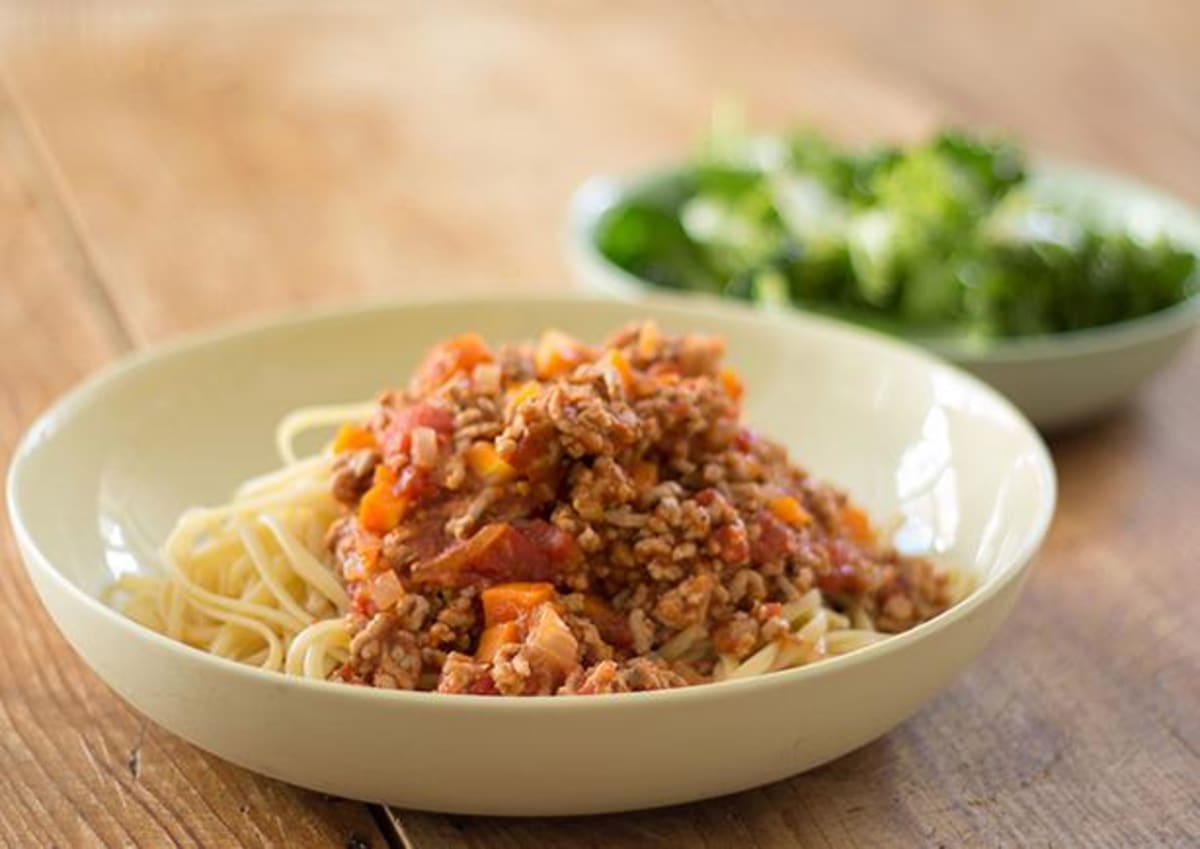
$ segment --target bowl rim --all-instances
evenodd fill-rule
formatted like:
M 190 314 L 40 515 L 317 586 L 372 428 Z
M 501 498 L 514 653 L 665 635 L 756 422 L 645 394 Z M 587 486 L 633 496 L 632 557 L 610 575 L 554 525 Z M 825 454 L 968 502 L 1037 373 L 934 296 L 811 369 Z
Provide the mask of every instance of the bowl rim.
M 39 572 L 71 600 L 124 632 L 131 641 L 145 640 L 204 668 L 239 678 L 244 684 L 297 688 L 315 697 L 340 693 L 343 697 L 458 711 L 485 710 L 522 711 L 533 708 L 566 711 L 629 709 L 648 704 L 681 705 L 703 698 L 731 698 L 794 684 L 883 659 L 971 615 L 1024 573 L 1046 537 L 1057 503 L 1057 477 L 1051 454 L 1039 432 L 1011 402 L 984 382 L 914 346 L 881 333 L 808 313 L 765 313 L 748 305 L 719 301 L 712 304 L 681 295 L 649 295 L 642 302 L 687 316 L 711 316 L 712 309 L 740 314 L 740 319 L 814 327 L 842 337 L 867 337 L 867 341 L 954 378 L 987 397 L 1024 434 L 1035 454 L 1040 484 L 1045 494 L 1031 530 L 1016 550 L 963 599 L 934 618 L 879 643 L 817 663 L 748 678 L 654 691 L 608 694 L 603 698 L 564 698 L 553 695 L 501 698 L 350 686 L 343 683 L 292 676 L 219 657 L 177 641 L 132 621 L 69 579 L 51 561 L 28 526 L 25 515 L 26 467 L 61 421 L 81 415 L 90 403 L 103 397 L 110 384 L 133 379 L 160 363 L 263 333 L 300 330 L 306 326 L 354 319 L 378 311 L 400 311 L 449 305 L 502 308 L 530 300 L 555 303 L 570 308 L 589 304 L 613 305 L 612 297 L 576 292 L 545 294 L 529 288 L 502 293 L 484 292 L 429 293 L 368 299 L 359 302 L 294 308 L 266 316 L 253 317 L 144 348 L 114 360 L 64 393 L 34 420 L 16 446 L 6 477 L 6 500 L 15 539 L 31 579 Z M 34 581 L 40 599 L 42 586 Z
M 1200 289 L 1182 301 L 1147 314 L 1103 325 L 1045 334 L 998 338 L 982 342 L 918 333 L 894 333 L 891 337 L 915 344 L 960 364 L 1020 363 L 1091 356 L 1098 352 L 1130 347 L 1200 325 Z M 579 272 L 600 283 L 585 282 L 585 286 L 628 300 L 665 291 L 613 262 L 599 250 L 595 237 L 600 220 L 635 190 L 681 178 L 687 166 L 677 162 L 648 168 L 622 176 L 595 174 L 578 185 L 570 197 L 564 239 L 568 260 Z M 1200 210 L 1153 185 L 1110 170 L 1037 156 L 1032 165 L 1033 174 L 1103 183 L 1109 192 L 1134 195 L 1171 208 L 1173 216 L 1189 217 L 1200 229 Z M 792 304 L 759 310 L 821 316 L 864 327 L 851 319 L 841 319 Z M 711 292 L 683 292 L 686 296 L 721 302 L 737 302 Z M 1193 249 L 1200 256 L 1200 242 Z

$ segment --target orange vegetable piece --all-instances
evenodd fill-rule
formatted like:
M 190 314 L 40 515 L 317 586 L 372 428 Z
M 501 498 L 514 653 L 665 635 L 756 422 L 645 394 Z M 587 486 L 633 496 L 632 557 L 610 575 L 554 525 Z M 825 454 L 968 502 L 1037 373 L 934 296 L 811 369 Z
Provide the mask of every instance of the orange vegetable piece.
M 539 605 L 553 599 L 556 594 L 553 584 L 545 582 L 513 582 L 493 586 L 483 591 L 481 597 L 486 625 L 493 626 L 499 623 L 511 622 L 519 618 L 521 614 L 531 611 Z
M 349 423 L 345 423 L 338 430 L 333 442 L 332 449 L 334 453 L 343 453 L 357 450 L 375 448 L 377 443 L 373 433 L 364 426 Z
M 504 459 L 500 456 L 491 442 L 481 441 L 472 444 L 467 450 L 466 458 L 469 467 L 477 475 L 487 481 L 494 483 L 501 483 L 512 479 L 516 474 L 516 470 Z
M 626 390 L 630 390 L 634 384 L 634 375 L 633 370 L 627 358 L 620 350 L 614 349 L 609 349 L 605 355 L 605 362 L 614 369 L 619 376 Z
M 536 372 L 539 378 L 548 379 L 567 373 L 589 358 L 591 352 L 585 345 L 560 331 L 548 330 L 543 334 L 535 351 L 534 360 Z
M 723 367 L 719 373 L 719 380 L 726 393 L 736 400 L 740 400 L 744 393 L 744 385 L 736 371 L 729 367 Z
M 384 534 L 395 528 L 399 523 L 408 507 L 408 498 L 395 492 L 397 477 L 393 470 L 382 464 L 376 467 L 372 487 L 363 495 L 358 508 L 358 518 L 361 528 L 376 534 Z
M 440 343 L 432 348 L 416 371 L 413 382 L 414 391 L 420 394 L 433 390 L 460 372 L 470 373 L 478 364 L 494 362 L 494 356 L 482 338 L 476 333 L 465 333 Z
M 485 628 L 481 635 L 475 654 L 475 660 L 482 662 L 491 662 L 500 648 L 504 645 L 521 642 L 520 626 L 514 621 L 496 623 Z
M 782 496 L 771 499 L 768 503 L 768 509 L 783 522 L 796 527 L 800 527 L 811 522 L 812 518 L 796 498 L 789 496 Z
M 871 528 L 868 516 L 861 508 L 848 505 L 843 508 L 840 516 L 842 525 L 848 532 L 853 539 L 860 543 L 866 544 L 874 541 L 874 533 Z

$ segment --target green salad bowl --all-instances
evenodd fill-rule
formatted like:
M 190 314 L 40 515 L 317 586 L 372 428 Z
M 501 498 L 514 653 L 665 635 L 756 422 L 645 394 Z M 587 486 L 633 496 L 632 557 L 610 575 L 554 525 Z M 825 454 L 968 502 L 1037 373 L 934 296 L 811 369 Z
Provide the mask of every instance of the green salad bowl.
M 1118 407 L 1133 396 L 1137 388 L 1177 356 L 1200 322 L 1200 294 L 1154 313 L 1112 324 L 1060 333 L 983 340 L 900 331 L 893 333 L 970 371 L 1006 395 L 1044 432 L 1085 424 Z M 1186 204 L 1134 180 L 1097 170 L 1042 161 L 1032 169 L 1029 192 L 1063 207 L 1138 233 L 1163 234 L 1182 246 L 1200 253 L 1200 214 Z M 627 300 L 637 299 L 661 288 L 617 265 L 600 251 L 597 235 L 606 215 L 633 195 L 683 179 L 681 169 L 661 169 L 630 179 L 596 176 L 580 186 L 571 200 L 566 238 L 567 257 L 576 282 L 584 289 Z M 696 293 L 694 297 L 715 299 L 719 296 Z

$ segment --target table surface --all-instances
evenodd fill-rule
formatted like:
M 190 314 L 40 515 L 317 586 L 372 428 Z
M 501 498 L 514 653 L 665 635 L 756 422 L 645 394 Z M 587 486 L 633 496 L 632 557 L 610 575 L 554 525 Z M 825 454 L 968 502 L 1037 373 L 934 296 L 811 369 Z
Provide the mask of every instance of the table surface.
M 435 288 L 568 287 L 559 241 L 569 191 L 589 173 L 627 170 L 675 156 L 695 140 L 716 97 L 741 96 L 754 120 L 770 126 L 809 121 L 851 140 L 917 137 L 945 121 L 1011 128 L 1040 151 L 1123 169 L 1200 202 L 1200 6 L 1189 0 L 1067 2 L 714 3 L 393 5 L 53 4 L 0 7 L 0 339 L 0 451 L 7 457 L 20 433 L 59 392 L 119 356 L 189 331 L 294 306 Z M 1199 347 L 1194 346 L 1127 409 L 1094 427 L 1050 441 L 1061 478 L 1061 509 L 1019 607 L 982 659 L 918 715 L 876 743 L 803 776 L 729 798 L 657 811 L 570 820 L 511 820 L 430 815 L 323 797 L 234 768 L 148 723 L 96 680 L 57 634 L 20 567 L 6 520 L 0 527 L 0 840 L 15 846 L 164 845 L 414 846 L 1184 846 L 1200 839 L 1200 526 Z

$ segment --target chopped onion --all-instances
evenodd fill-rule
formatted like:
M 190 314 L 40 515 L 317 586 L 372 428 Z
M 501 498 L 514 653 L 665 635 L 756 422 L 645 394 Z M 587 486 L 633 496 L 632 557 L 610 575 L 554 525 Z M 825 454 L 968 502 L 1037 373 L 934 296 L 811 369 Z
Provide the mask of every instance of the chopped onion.
M 436 465 L 438 453 L 437 433 L 431 427 L 421 426 L 412 430 L 412 458 L 414 465 L 420 468 L 430 469 Z
M 532 649 L 536 649 L 547 665 L 555 669 L 563 679 L 577 664 L 578 641 L 550 603 L 543 603 L 537 610 L 535 623 L 530 630 L 525 644 Z
M 495 394 L 499 392 L 501 387 L 501 370 L 498 363 L 482 363 L 475 367 L 472 374 L 474 386 L 477 391 L 487 394 Z
M 404 595 L 405 591 L 395 572 L 389 568 L 371 581 L 371 597 L 376 606 L 381 610 L 391 609 Z

